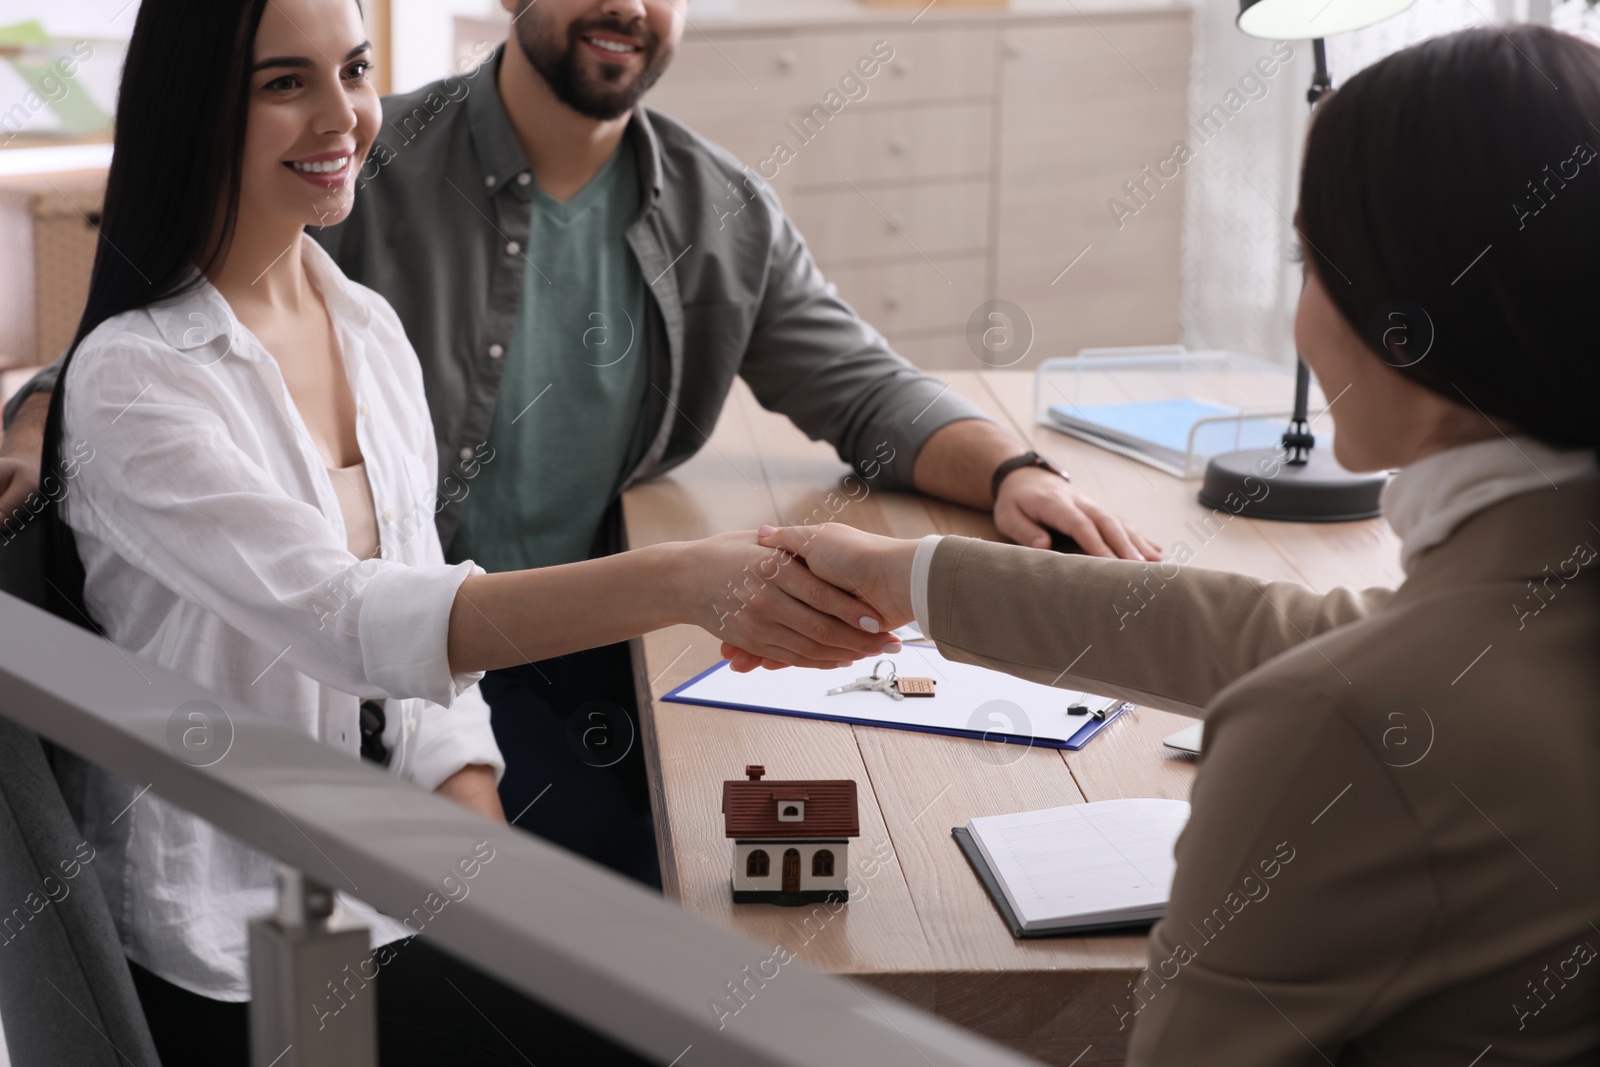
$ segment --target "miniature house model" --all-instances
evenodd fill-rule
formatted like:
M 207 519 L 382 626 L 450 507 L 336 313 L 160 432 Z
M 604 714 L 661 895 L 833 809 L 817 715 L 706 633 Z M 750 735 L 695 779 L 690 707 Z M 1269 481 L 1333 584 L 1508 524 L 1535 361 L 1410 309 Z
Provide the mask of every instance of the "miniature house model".
M 848 840 L 859 835 L 856 781 L 848 780 L 763 781 L 764 766 L 746 766 L 747 780 L 724 781 L 722 808 L 726 836 L 734 841 L 732 884 L 734 902 L 796 905 L 815 901 L 847 900 Z

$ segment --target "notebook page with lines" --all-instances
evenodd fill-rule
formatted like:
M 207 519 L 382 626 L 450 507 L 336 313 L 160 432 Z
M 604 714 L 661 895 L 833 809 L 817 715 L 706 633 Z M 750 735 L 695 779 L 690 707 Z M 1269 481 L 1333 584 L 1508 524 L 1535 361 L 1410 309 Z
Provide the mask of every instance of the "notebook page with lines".
M 967 828 L 1022 929 L 1030 933 L 1152 921 L 1164 914 L 1175 868 L 1173 847 L 1189 816 L 1188 802 L 1156 799 L 1122 799 L 972 819 Z

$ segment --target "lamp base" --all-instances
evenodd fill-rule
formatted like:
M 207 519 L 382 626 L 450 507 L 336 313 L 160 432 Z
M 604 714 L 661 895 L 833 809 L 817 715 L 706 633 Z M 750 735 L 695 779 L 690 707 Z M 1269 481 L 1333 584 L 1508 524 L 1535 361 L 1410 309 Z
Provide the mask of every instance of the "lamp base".
M 1339 466 L 1328 447 L 1312 449 L 1306 464 L 1292 465 L 1284 460 L 1280 449 L 1245 450 L 1218 455 L 1209 462 L 1199 494 L 1201 504 L 1256 519 L 1303 522 L 1336 522 L 1368 519 L 1381 515 L 1380 494 L 1389 477 L 1383 473 L 1352 473 Z M 1269 478 L 1265 473 L 1276 466 L 1278 472 Z

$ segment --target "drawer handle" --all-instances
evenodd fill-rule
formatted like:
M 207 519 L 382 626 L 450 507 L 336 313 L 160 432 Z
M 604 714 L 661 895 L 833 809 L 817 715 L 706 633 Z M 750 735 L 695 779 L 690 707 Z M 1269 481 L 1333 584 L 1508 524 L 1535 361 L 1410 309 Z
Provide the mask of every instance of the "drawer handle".
M 896 76 L 906 76 L 912 69 L 911 59 L 902 56 L 891 69 Z
M 900 134 L 896 134 L 889 139 L 888 144 L 889 151 L 894 154 L 899 155 L 905 154 L 909 147 L 909 139 L 905 136 Z
M 886 220 L 888 228 L 891 232 L 903 232 L 904 224 L 903 216 L 895 215 L 887 218 Z
M 883 303 L 886 311 L 895 311 L 900 305 L 899 298 L 892 296 L 886 296 Z
M 777 60 L 777 64 L 779 68 L 786 71 L 793 70 L 796 66 L 798 62 L 798 57 L 796 52 L 791 49 L 786 49 L 778 53 Z

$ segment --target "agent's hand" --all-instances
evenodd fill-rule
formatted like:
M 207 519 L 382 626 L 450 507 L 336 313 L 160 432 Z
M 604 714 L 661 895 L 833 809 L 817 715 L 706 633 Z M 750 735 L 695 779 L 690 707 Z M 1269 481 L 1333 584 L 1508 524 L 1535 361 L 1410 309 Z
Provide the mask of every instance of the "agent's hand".
M 1052 545 L 1046 526 L 1073 537 L 1088 555 L 1158 562 L 1163 549 L 1129 524 L 1109 512 L 1059 476 L 1038 468 L 1026 468 L 1012 472 L 1002 481 L 992 514 L 998 531 L 1020 545 L 1047 550 Z
M 900 651 L 900 643 L 878 610 L 818 576 L 793 554 L 759 544 L 753 532 L 745 531 L 708 538 L 687 546 L 690 562 L 685 593 L 691 619 L 756 664 L 835 668 L 865 657 Z
M 866 604 L 887 631 L 911 621 L 913 614 L 910 599 L 910 572 L 917 542 L 872 535 L 838 523 L 827 523 L 815 526 L 776 528 L 767 526 L 758 531 L 762 545 L 778 549 L 793 561 L 786 566 L 803 568 L 815 578 L 849 591 Z M 770 668 L 783 665 L 738 642 L 725 640 L 722 654 L 732 662 L 732 669 L 742 673 L 760 666 Z M 879 651 L 898 651 L 897 646 Z

